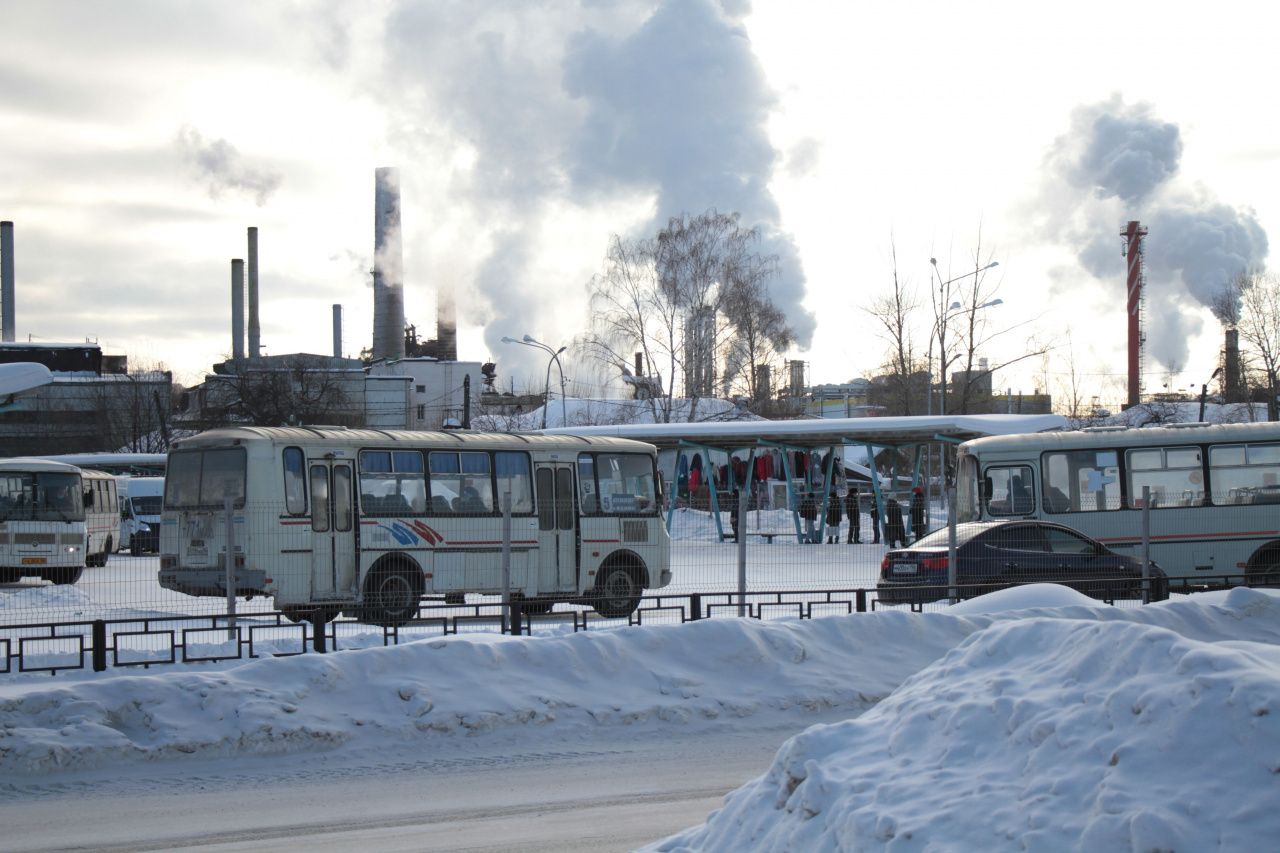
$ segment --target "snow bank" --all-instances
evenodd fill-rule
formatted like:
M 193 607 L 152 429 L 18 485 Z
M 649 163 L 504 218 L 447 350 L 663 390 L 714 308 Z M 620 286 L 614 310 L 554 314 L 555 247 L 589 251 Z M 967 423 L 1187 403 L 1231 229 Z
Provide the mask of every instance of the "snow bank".
M 1280 837 L 1280 650 L 1273 640 L 1209 642 L 1135 620 L 1088 620 L 1042 617 L 999 621 L 976 633 L 860 718 L 829 726 L 816 726 L 786 743 L 766 775 L 731 794 L 706 823 L 653 846 L 654 851 L 716 851 L 892 848 L 898 850 L 1054 849 L 1137 850 L 1266 849 Z M 1195 605 L 1212 621 L 1276 620 L 1277 597 L 1238 588 L 1219 607 Z M 1190 607 L 1152 607 L 1141 612 L 1165 615 Z
M 573 726 L 695 725 L 765 713 L 786 714 L 804 726 L 803 711 L 843 708 L 859 713 L 885 697 L 907 676 L 938 657 L 984 623 L 955 618 L 922 621 L 916 613 L 885 613 L 846 618 L 763 622 L 729 619 L 542 638 L 458 637 L 328 654 L 256 660 L 232 669 L 203 673 L 186 669 L 68 683 L 66 687 L 0 685 L 0 769 L 8 774 L 96 766 L 123 760 L 327 749 L 358 739 L 362 743 L 450 735 L 476 735 L 503 730 Z

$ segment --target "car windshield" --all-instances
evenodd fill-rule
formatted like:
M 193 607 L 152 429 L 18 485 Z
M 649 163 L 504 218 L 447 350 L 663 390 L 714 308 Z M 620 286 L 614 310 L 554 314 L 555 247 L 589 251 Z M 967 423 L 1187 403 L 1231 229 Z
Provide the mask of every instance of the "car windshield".
M 135 514 L 140 515 L 157 516 L 161 514 L 162 510 L 162 497 L 158 495 L 154 496 L 142 496 L 133 498 L 132 503 Z
M 910 546 L 912 548 L 946 548 L 949 544 L 949 535 L 948 528 L 944 526 L 928 534 Z M 975 523 L 960 524 L 956 525 L 956 538 L 957 546 L 963 545 L 973 538 L 991 527 L 988 523 Z

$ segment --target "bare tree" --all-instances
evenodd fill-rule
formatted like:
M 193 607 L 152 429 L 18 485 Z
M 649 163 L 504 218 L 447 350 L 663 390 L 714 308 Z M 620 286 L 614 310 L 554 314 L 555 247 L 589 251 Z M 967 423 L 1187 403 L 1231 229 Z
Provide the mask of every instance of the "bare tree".
M 1280 393 L 1280 279 L 1275 274 L 1252 271 L 1244 271 L 1224 286 L 1212 308 L 1225 325 L 1235 325 L 1242 343 L 1242 355 L 1252 366 L 1257 376 L 1254 382 L 1265 390 L 1269 420 L 1280 419 L 1277 397 Z
M 777 270 L 777 258 L 756 253 L 759 230 L 741 228 L 738 214 L 723 214 L 713 210 L 700 215 L 673 217 L 654 238 L 629 241 L 615 235 L 611 239 L 604 272 L 594 278 L 591 287 L 592 329 L 578 344 L 589 356 L 613 366 L 621 375 L 631 376 L 631 356 L 639 351 L 648 373 L 646 387 L 661 391 L 650 396 L 655 421 L 669 422 L 680 379 L 684 396 L 691 399 L 690 417 L 695 415 L 697 400 L 731 384 L 747 371 L 749 389 L 755 381 L 755 367 L 789 344 L 793 336 L 767 295 L 767 281 Z
M 794 335 L 782 311 L 769 299 L 765 282 L 757 275 L 731 283 L 724 301 L 724 309 L 734 334 L 727 347 L 727 356 L 722 380 L 728 395 L 735 387 L 745 392 L 746 397 L 755 402 L 763 402 L 772 389 L 760 386 L 761 368 L 768 368 L 772 374 L 781 374 L 785 360 L 784 353 L 794 342 Z
M 326 365 L 327 359 L 298 355 L 280 362 L 249 368 L 247 362 L 237 366 L 237 372 L 222 375 L 205 383 L 205 399 L 202 414 L 205 425 L 228 423 L 247 423 L 263 426 L 276 426 L 300 424 L 322 424 L 358 426 L 364 422 L 366 412 L 351 399 L 346 387 L 353 378 Z M 357 373 L 359 382 L 363 384 L 363 374 Z
M 918 298 L 905 279 L 900 276 L 896 260 L 896 245 L 891 237 L 892 286 L 890 291 L 875 298 L 869 308 L 864 309 L 877 322 L 877 333 L 888 345 L 882 370 L 882 380 L 884 384 L 884 399 L 892 415 L 911 415 L 918 390 L 916 378 L 921 372 L 911 321 L 919 306 Z

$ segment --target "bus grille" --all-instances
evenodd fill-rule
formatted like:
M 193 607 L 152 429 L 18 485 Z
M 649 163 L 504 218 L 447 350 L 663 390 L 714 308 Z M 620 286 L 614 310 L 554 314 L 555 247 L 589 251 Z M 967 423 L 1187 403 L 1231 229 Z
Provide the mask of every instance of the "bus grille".
M 14 544 L 54 544 L 55 540 L 55 534 L 49 533 L 13 533 Z
M 648 541 L 648 523 L 643 521 L 634 521 L 624 520 L 622 523 L 622 539 L 624 542 L 637 543 L 644 543 Z

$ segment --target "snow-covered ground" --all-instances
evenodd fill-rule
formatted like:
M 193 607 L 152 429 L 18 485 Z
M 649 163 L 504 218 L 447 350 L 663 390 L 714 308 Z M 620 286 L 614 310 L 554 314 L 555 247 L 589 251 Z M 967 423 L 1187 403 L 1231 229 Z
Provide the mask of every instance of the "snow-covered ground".
M 529 638 L 470 635 L 328 654 L 254 660 L 236 666 L 164 668 L 141 674 L 58 675 L 57 680 L 0 682 L 0 768 L 8 795 L 0 816 L 20 808 L 24 790 L 108 768 L 116 778 L 159 766 L 191 769 L 230 758 L 316 754 L 351 756 L 382 749 L 412 752 L 495 739 L 530 752 L 554 740 L 606 732 L 613 741 L 792 725 L 799 734 L 783 746 L 767 773 L 738 790 L 706 821 L 654 849 L 775 849 L 1268 849 L 1280 835 L 1280 594 L 1248 589 L 1186 597 L 1140 608 L 1109 608 L 1058 587 L 1029 587 L 999 593 L 935 613 L 886 612 L 805 620 L 716 620 Z M 801 730 L 833 713 L 848 714 L 845 722 Z

